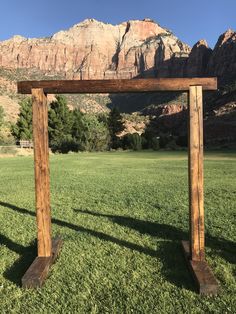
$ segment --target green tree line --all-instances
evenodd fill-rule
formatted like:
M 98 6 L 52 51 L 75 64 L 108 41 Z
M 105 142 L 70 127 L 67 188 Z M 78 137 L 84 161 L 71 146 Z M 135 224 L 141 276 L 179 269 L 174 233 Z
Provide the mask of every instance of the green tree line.
M 80 110 L 76 109 L 72 111 L 68 108 L 65 98 L 61 96 L 56 96 L 56 100 L 51 103 L 48 110 L 49 144 L 53 152 L 59 152 L 66 153 L 70 151 L 103 151 L 113 148 L 115 149 L 120 147 L 121 143 L 117 134 L 123 130 L 124 128 L 121 115 L 116 108 L 112 109 L 108 115 L 104 114 L 95 115 L 89 114 L 83 114 Z M 11 131 L 16 140 L 31 140 L 33 136 L 32 133 L 32 102 L 30 98 L 22 101 L 20 105 L 20 111 L 18 119 L 15 125 L 12 125 Z
M 121 139 L 119 135 L 124 129 L 123 119 L 118 109 L 114 107 L 109 113 L 93 114 L 84 114 L 79 109 L 69 110 L 64 96 L 56 96 L 56 100 L 51 103 L 48 109 L 49 141 L 49 146 L 53 152 L 67 153 L 70 151 L 78 152 L 79 151 L 101 151 L 120 148 L 133 150 L 150 149 L 157 150 L 161 148 L 175 149 L 179 146 L 186 146 L 186 140 L 184 136 L 179 145 L 180 138 L 176 138 L 169 134 L 157 134 L 156 129 L 152 126 L 147 129 L 141 136 L 137 133 L 124 135 Z M 20 105 L 20 112 L 16 124 L 12 125 L 11 130 L 12 134 L 17 141 L 22 140 L 32 140 L 32 100 L 29 98 L 22 101 Z M 0 125 L 1 123 L 1 110 L 0 112 Z

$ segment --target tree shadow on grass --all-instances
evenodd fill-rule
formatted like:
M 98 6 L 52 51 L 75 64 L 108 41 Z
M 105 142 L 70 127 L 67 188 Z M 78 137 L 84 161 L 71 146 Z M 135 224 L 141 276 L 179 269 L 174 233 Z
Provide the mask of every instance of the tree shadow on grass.
M 54 218 L 52 218 L 52 223 L 62 227 L 65 227 L 78 232 L 82 232 L 105 241 L 114 243 L 118 245 L 150 256 L 159 258 L 162 262 L 162 274 L 165 279 L 179 287 L 183 287 L 190 290 L 194 290 L 194 287 L 190 276 L 187 272 L 187 266 L 180 248 L 180 240 L 188 239 L 188 233 L 181 230 L 173 226 L 140 220 L 131 217 L 110 215 L 94 212 L 86 210 L 74 209 L 75 212 L 92 215 L 93 216 L 102 218 L 102 217 L 110 219 L 113 223 L 133 229 L 143 234 L 149 234 L 165 241 L 158 241 L 158 249 L 154 250 L 125 240 L 119 239 L 113 236 L 97 231 Z M 36 249 L 30 246 L 26 248 L 9 240 L 3 236 L 3 242 L 9 249 L 19 253 L 21 257 L 6 273 L 6 277 L 13 282 L 19 284 L 19 278 L 30 265 L 35 256 Z M 227 260 L 232 263 L 235 262 L 234 250 L 235 248 L 235 243 L 221 238 L 216 238 L 209 235 L 207 237 L 207 244 L 212 248 L 216 250 L 218 254 Z M 0 202 L 0 206 L 12 209 L 17 212 L 35 217 L 35 213 L 23 208 L 18 207 L 14 205 L 3 202 Z

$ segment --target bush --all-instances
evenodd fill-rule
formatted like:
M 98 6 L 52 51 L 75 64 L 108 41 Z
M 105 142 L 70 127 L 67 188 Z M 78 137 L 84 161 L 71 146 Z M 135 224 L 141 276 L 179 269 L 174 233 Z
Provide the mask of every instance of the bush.
M 5 127 L 0 128 L 0 145 L 15 145 L 15 139 L 11 133 L 9 127 L 5 126 Z
M 52 152 L 67 153 L 70 151 L 77 152 L 80 150 L 80 144 L 77 142 L 69 135 L 70 136 L 65 136 L 63 137 L 59 140 L 55 141 L 51 141 L 51 148 Z
M 167 134 L 164 134 L 160 136 L 160 148 L 164 148 L 172 150 L 174 150 L 178 149 L 178 146 L 176 142 L 178 137 Z
M 78 142 L 80 145 L 81 150 L 86 151 L 103 151 L 108 149 L 110 141 L 110 137 L 108 128 L 107 127 L 103 122 L 99 122 L 98 118 L 94 115 L 90 115 L 86 114 L 88 115 L 83 115 L 83 117 L 81 123 L 81 131 L 79 139 L 78 137 Z
M 159 144 L 160 144 L 160 148 L 167 148 L 168 142 L 169 144 L 172 139 L 172 136 L 164 134 L 162 135 L 160 135 Z
M 107 125 L 109 129 L 111 145 L 111 148 L 116 149 L 120 147 L 121 147 L 122 144 L 118 136 L 116 135 L 118 134 L 124 130 L 124 126 L 122 121 L 122 117 L 118 109 L 115 107 L 110 111 L 109 116 L 107 120 Z
M 149 143 L 145 136 L 145 133 L 144 133 L 141 135 L 142 149 L 148 149 L 149 147 Z
M 149 147 L 156 151 L 160 149 L 160 141 L 159 137 L 153 137 L 151 140 L 151 147 Z
M 17 149 L 15 147 L 9 146 L 9 147 L 7 146 L 3 146 L 5 147 L 0 147 L 0 154 L 15 155 L 17 154 Z
M 183 147 L 188 147 L 188 136 L 187 134 L 185 135 L 181 135 L 177 137 L 176 142 L 177 145 Z
M 123 138 L 123 145 L 122 145 L 124 149 L 131 149 L 137 151 L 142 149 L 142 138 L 138 133 L 134 133 L 132 134 L 126 134 Z
M 159 150 L 160 148 L 160 138 L 156 136 L 153 135 L 153 133 L 146 133 L 146 132 L 141 135 L 142 143 L 142 148 L 144 149 L 148 149 Z
M 5 115 L 4 110 L 2 106 L 0 106 L 0 128 L 3 126 L 4 122 Z

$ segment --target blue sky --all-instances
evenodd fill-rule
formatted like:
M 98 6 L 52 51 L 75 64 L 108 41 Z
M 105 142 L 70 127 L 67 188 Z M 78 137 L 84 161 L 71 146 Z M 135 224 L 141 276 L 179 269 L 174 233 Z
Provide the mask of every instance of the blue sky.
M 155 20 L 162 26 L 172 30 L 177 37 L 191 46 L 200 39 L 206 39 L 212 48 L 215 44 L 218 36 L 229 28 L 236 29 L 236 0 L 140 0 L 71 0 L 2 0 L 0 10 L 0 40 L 5 40 L 17 34 L 27 37 L 42 37 L 49 36 L 62 29 L 66 29 L 79 22 L 87 18 L 94 18 L 98 20 L 114 24 L 133 19 L 142 19 L 147 17 Z

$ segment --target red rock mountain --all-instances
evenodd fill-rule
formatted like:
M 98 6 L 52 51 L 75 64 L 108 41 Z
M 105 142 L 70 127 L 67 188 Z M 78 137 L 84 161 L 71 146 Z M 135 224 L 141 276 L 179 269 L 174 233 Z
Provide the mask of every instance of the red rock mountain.
M 52 79 L 56 78 L 97 79 L 148 77 L 219 76 L 220 83 L 228 82 L 232 79 L 236 80 L 236 32 L 230 29 L 220 36 L 213 50 L 209 47 L 205 40 L 200 40 L 191 48 L 182 42 L 170 31 L 162 27 L 150 19 L 129 21 L 117 25 L 105 24 L 90 18 L 65 31 L 61 31 L 48 38 L 30 39 L 19 36 L 0 42 L 0 106 L 3 106 L 10 119 L 15 119 L 18 99 L 15 81 L 25 79 Z M 170 99 L 169 95 L 161 96 L 150 95 L 143 97 L 134 95 L 129 97 L 121 98 L 106 95 L 102 97 L 94 95 L 84 96 L 77 99 L 68 96 L 68 103 L 74 107 L 78 106 L 82 110 L 86 112 L 95 112 L 104 111 L 111 102 L 125 111 L 129 108 L 128 112 L 139 111 L 146 106 L 147 115 L 159 116 L 157 123 L 159 127 L 163 126 L 165 130 L 187 129 L 184 125 L 184 104 L 186 100 L 174 97 Z M 206 106 L 205 115 L 206 138 L 214 138 L 216 127 L 220 134 L 218 138 L 225 140 L 225 138 L 235 138 L 236 131 L 235 118 L 235 93 L 230 95 L 222 93 L 223 99 L 216 93 L 215 98 Z M 165 107 L 168 102 L 169 107 Z
M 67 30 L 58 32 L 49 38 L 29 39 L 19 36 L 0 42 L 0 67 L 14 69 L 20 68 L 29 69 L 38 69 L 48 76 L 60 74 L 67 78 L 86 79 L 130 78 L 138 76 L 177 77 L 185 76 L 224 75 L 236 70 L 236 32 L 229 30 L 221 35 L 213 51 L 208 46 L 204 40 L 200 40 L 192 49 L 187 45 L 183 43 L 171 32 L 149 19 L 128 21 L 118 25 L 105 24 L 93 19 L 88 19 Z
M 38 69 L 48 76 L 60 74 L 67 78 L 88 79 L 131 78 L 138 76 L 145 77 L 166 77 L 197 76 L 214 75 L 221 76 L 231 74 L 236 71 L 236 32 L 229 30 L 220 36 L 214 50 L 210 49 L 204 39 L 197 42 L 192 49 L 181 41 L 168 30 L 149 19 L 128 21 L 118 25 L 105 24 L 93 19 L 88 19 L 67 30 L 58 32 L 49 38 L 29 39 L 19 36 L 0 42 L 0 67 L 10 69 Z
M 68 78 L 91 79 L 126 78 L 130 78 L 138 75 L 146 71 L 151 71 L 154 76 L 156 68 L 175 55 L 182 56 L 187 56 L 190 51 L 190 47 L 179 41 L 172 33 L 150 20 L 138 21 L 130 21 L 114 26 L 110 24 L 105 24 L 92 19 L 88 19 L 74 26 L 66 31 L 60 31 L 49 38 L 35 39 L 28 39 L 20 36 L 16 36 L 0 43 L 0 66 L 6 68 L 37 68 L 47 73 L 47 75 L 58 73 L 62 73 Z

